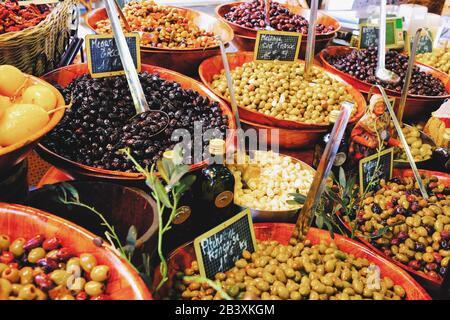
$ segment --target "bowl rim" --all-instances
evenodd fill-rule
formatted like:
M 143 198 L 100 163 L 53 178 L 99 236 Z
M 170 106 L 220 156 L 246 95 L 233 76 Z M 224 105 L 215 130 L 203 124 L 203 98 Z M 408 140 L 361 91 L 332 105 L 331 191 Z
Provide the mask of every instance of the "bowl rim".
M 103 177 L 124 180 L 145 180 L 145 176 L 141 173 L 135 173 L 102 169 L 80 163 L 62 156 L 50 150 L 44 145 L 42 143 L 38 143 L 37 150 L 51 156 L 72 167 L 66 170 L 70 172 L 74 169 L 79 173 L 78 169 L 82 169 L 83 174 L 96 176 L 100 175 Z M 180 78 L 184 79 L 188 79 L 202 89 L 205 94 L 200 95 L 205 96 L 212 102 L 217 102 L 221 108 L 222 112 L 228 116 L 229 122 L 228 129 L 232 131 L 236 130 L 236 125 L 234 117 L 228 105 L 216 97 L 217 96 L 202 83 L 192 78 L 172 70 L 152 65 L 142 64 L 142 72 L 145 72 L 144 68 L 148 68 L 157 73 L 164 72 L 164 73 L 173 75 L 175 79 L 170 81 L 175 81 Z M 56 69 L 42 76 L 44 77 L 48 77 L 64 70 L 69 70 L 73 68 L 82 67 L 87 69 L 87 63 L 82 63 L 84 64 L 71 65 Z M 207 160 L 203 160 L 202 162 L 193 164 L 190 167 L 192 171 L 207 164 Z M 234 135 L 230 134 L 226 139 L 226 145 L 231 147 L 234 143 Z M 56 167 L 60 167 L 59 165 L 55 165 Z
M 256 39 L 256 34 L 258 30 L 240 25 L 235 23 L 228 20 L 222 15 L 220 13 L 224 8 L 228 8 L 228 12 L 233 7 L 239 6 L 241 4 L 248 1 L 238 1 L 234 2 L 230 2 L 219 5 L 215 8 L 215 12 L 218 17 L 222 20 L 228 24 L 233 26 L 234 28 L 243 30 L 244 32 L 251 33 L 255 33 L 255 37 Z M 317 37 L 326 37 L 335 35 L 339 31 L 341 30 L 342 26 L 340 22 L 333 17 L 325 13 L 321 9 L 318 12 L 318 17 L 326 17 L 332 19 L 339 26 L 335 30 L 325 33 L 315 36 Z M 293 8 L 287 3 L 282 3 L 278 3 L 289 10 Z M 301 8 L 300 7 L 300 11 L 309 11 L 309 9 Z M 302 34 L 302 40 L 308 35 L 306 34 Z M 308 19 L 301 14 L 307 21 Z M 239 35 L 236 32 L 235 35 Z M 239 36 L 243 36 L 240 33 Z
M 209 46 L 205 48 L 161 48 L 150 46 L 140 46 L 141 51 L 146 52 L 172 53 L 195 52 L 200 52 L 210 50 L 216 50 L 221 46 L 218 44 L 213 46 Z M 189 8 L 182 7 L 169 5 L 162 5 L 166 7 L 177 9 L 198 14 L 200 16 L 206 16 L 220 23 L 220 28 L 226 29 L 229 38 L 224 40 L 224 45 L 229 44 L 233 40 L 234 36 L 234 30 L 227 24 L 213 15 Z M 107 11 L 105 7 L 95 9 L 88 13 L 84 16 L 84 20 L 88 28 L 94 32 L 94 34 L 99 34 L 96 30 L 94 26 L 89 22 L 91 16 L 100 12 Z M 140 31 L 135 31 L 131 30 L 130 32 L 134 32 L 141 33 Z
M 82 227 L 77 225 L 70 221 L 57 216 L 32 207 L 16 204 L 12 204 L 0 202 L 0 210 L 4 214 L 12 211 L 14 215 L 21 216 L 28 216 L 35 217 L 40 220 L 51 221 L 56 225 L 70 230 L 89 240 L 93 241 L 98 237 L 89 231 Z M 152 295 L 142 279 L 127 261 L 120 257 L 108 243 L 104 242 L 101 247 L 103 249 L 108 253 L 109 259 L 113 258 L 120 262 L 123 268 L 122 272 L 120 272 L 120 277 L 128 280 L 129 285 L 133 288 L 133 292 L 138 295 L 137 300 L 152 300 Z
M 336 74 L 340 76 L 342 74 L 356 82 L 362 85 L 371 87 L 375 85 L 359 79 L 349 74 L 338 69 L 326 60 L 325 55 L 330 55 L 328 51 L 338 48 L 343 53 L 347 53 L 354 50 L 360 51 L 360 49 L 351 47 L 335 46 L 329 46 L 321 51 L 319 54 L 319 59 L 324 67 L 326 69 L 330 72 Z M 430 74 L 430 71 L 433 73 L 432 76 L 438 79 L 442 82 L 441 78 L 436 77 L 435 74 L 439 74 L 443 78 L 447 78 L 450 83 L 450 76 L 435 68 L 417 61 L 415 61 L 414 64 L 421 69 L 424 73 Z M 448 95 L 438 96 L 432 96 L 409 94 L 407 96 L 408 100 L 439 100 L 446 99 L 450 98 L 450 91 L 446 90 Z M 400 97 L 401 93 L 390 89 L 385 89 L 386 93 L 390 96 L 398 98 Z M 357 90 L 366 93 L 370 91 L 363 88 L 358 88 Z M 424 67 L 430 69 L 428 70 L 422 70 Z M 401 55 L 408 57 L 402 53 Z M 447 86 L 444 84 L 444 88 Z
M 338 75 L 328 71 L 322 67 L 314 63 L 314 67 L 319 69 L 326 73 L 331 78 L 341 83 L 346 87 L 346 91 L 354 97 L 358 97 L 363 102 L 361 105 L 357 103 L 357 112 L 349 121 L 349 123 L 354 123 L 360 119 L 364 115 L 367 104 L 366 100 L 360 91 L 343 79 Z M 231 106 L 231 101 L 216 90 L 212 88 L 211 82 L 207 81 L 205 74 L 207 69 L 207 65 L 213 61 L 221 59 L 221 55 L 216 55 L 202 61 L 198 69 L 200 78 L 203 84 L 217 96 Z M 307 124 L 307 123 L 289 120 L 281 120 L 290 126 L 285 127 L 281 127 L 282 129 L 305 130 L 311 131 L 320 129 L 325 130 L 330 128 L 331 124 Z M 238 105 L 238 109 L 243 109 L 247 112 L 250 113 L 256 117 L 264 118 L 268 121 L 280 121 L 272 116 L 265 115 L 260 112 L 254 111 Z M 232 59 L 239 56 L 249 57 L 253 57 L 254 53 L 250 51 L 239 51 L 237 52 L 227 53 L 228 60 Z M 241 114 L 241 118 L 245 121 L 261 125 L 266 125 L 264 124 L 259 124 L 254 122 L 254 119 L 250 120 L 246 119 Z M 305 60 L 296 59 L 297 62 L 304 64 Z M 273 127 L 277 129 L 277 126 Z
M 65 112 L 65 108 L 60 110 L 56 111 L 49 115 L 49 120 L 46 125 L 39 130 L 32 134 L 26 138 L 19 141 L 9 146 L 0 148 L 0 157 L 7 155 L 13 152 L 30 144 L 34 143 L 45 135 L 53 129 L 60 122 Z M 54 86 L 44 80 L 31 75 L 25 75 L 27 80 L 25 81 L 31 82 L 30 86 L 38 84 L 50 88 L 56 96 L 57 100 L 57 105 L 55 108 L 61 107 L 65 105 L 63 96 Z
M 363 237 L 361 235 L 355 234 L 355 238 L 362 242 L 366 246 L 377 254 L 401 268 L 418 277 L 422 278 L 436 286 L 440 286 L 443 282 L 443 279 L 440 280 L 433 278 L 422 272 L 417 271 L 385 254 L 383 252 L 373 245 Z M 431 175 L 442 176 L 446 178 L 450 179 L 450 175 L 442 172 L 426 170 L 419 169 L 419 172 L 426 175 Z M 350 232 L 352 232 L 352 229 L 348 223 L 344 221 L 342 216 L 340 212 L 336 212 L 339 222 Z M 395 170 L 405 176 L 413 175 L 412 169 L 403 169 L 397 168 L 393 170 L 395 174 Z

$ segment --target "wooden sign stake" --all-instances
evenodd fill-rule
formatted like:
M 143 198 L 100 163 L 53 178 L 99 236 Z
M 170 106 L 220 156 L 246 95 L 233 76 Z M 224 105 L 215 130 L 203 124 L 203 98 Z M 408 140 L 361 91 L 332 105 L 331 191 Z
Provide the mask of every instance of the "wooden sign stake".
M 401 126 L 396 116 L 392 106 L 389 101 L 389 99 L 384 89 L 381 85 L 377 85 L 377 86 L 383 97 L 386 107 L 387 107 L 393 121 L 395 127 L 400 139 L 410 164 L 415 177 L 419 185 L 419 188 L 424 199 L 428 199 L 429 198 L 428 194 L 426 190 L 422 179 L 415 163 L 409 147 L 405 137 L 402 131 Z
M 349 102 L 343 102 L 340 114 L 333 127 L 331 134 L 331 138 L 325 149 L 314 177 L 313 182 L 299 216 L 293 233 L 291 237 L 291 244 L 304 241 L 306 235 L 310 227 L 314 213 L 318 205 L 324 189 L 325 187 L 326 180 L 330 172 L 335 159 L 340 144 L 349 120 L 354 104 Z
M 305 68 L 304 72 L 305 76 L 307 78 L 312 67 L 314 60 L 314 51 L 315 43 L 316 25 L 318 6 L 318 0 L 312 0 L 311 3 L 310 10 L 309 25 L 307 43 L 305 61 Z
M 405 77 L 405 81 L 403 86 L 402 91 L 399 107 L 397 113 L 397 117 L 401 125 L 402 122 L 404 111 L 405 106 L 412 75 L 413 68 L 414 66 L 417 49 L 418 44 L 421 32 L 424 29 L 420 28 L 416 32 L 412 48 L 410 54 L 407 71 Z M 409 42 L 407 45 L 409 46 Z
M 138 74 L 134 65 L 132 57 L 127 44 L 125 36 L 121 27 L 116 8 L 115 0 L 106 0 L 105 3 L 106 8 L 109 18 L 114 36 L 125 73 L 130 89 L 133 100 L 137 113 L 141 113 L 150 110 L 147 103 L 143 89 L 139 80 Z

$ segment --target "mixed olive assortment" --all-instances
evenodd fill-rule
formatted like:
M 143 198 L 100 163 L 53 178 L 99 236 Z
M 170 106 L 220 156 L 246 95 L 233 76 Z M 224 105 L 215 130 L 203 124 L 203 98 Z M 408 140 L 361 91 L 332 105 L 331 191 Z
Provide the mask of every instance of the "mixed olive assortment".
M 376 47 L 371 47 L 367 49 L 359 50 L 355 49 L 343 55 L 329 55 L 324 58 L 332 65 L 338 69 L 360 80 L 373 84 L 382 84 L 384 88 L 396 91 L 401 92 L 404 83 L 408 62 L 408 57 L 395 51 L 388 51 L 386 54 L 386 68 L 394 72 L 401 78 L 398 84 L 381 82 L 375 75 L 378 60 Z M 414 66 L 411 82 L 408 94 L 430 96 L 442 96 L 448 94 L 442 81 L 432 75 L 422 71 L 418 66 Z
M 450 53 L 448 48 L 434 48 L 432 52 L 420 54 L 416 55 L 416 60 L 420 62 L 431 66 L 445 73 L 450 75 Z
M 412 155 L 415 161 L 423 161 L 431 158 L 433 152 L 432 147 L 430 144 L 425 143 L 421 136 L 420 128 L 416 126 L 403 126 L 402 129 L 404 135 L 406 139 Z M 403 149 L 396 149 L 396 158 L 403 161 L 407 161 L 407 157 L 406 154 Z
M 170 140 L 175 129 L 186 129 L 192 134 L 194 130 L 194 124 L 201 125 L 201 130 L 216 129 L 223 134 L 227 128 L 228 122 L 227 116 L 223 114 L 219 104 L 211 101 L 197 92 L 190 89 L 184 90 L 179 83 L 162 79 L 158 74 L 152 74 L 144 72 L 139 75 L 149 107 L 153 110 L 164 112 L 149 112 L 135 116 L 135 109 L 125 76 L 110 77 L 93 79 L 87 74 L 73 80 L 66 88 L 61 89 L 66 101 L 72 103 L 72 108 L 66 111 L 65 116 L 57 127 L 44 138 L 43 143 L 52 151 L 71 160 L 87 165 L 109 170 L 120 171 L 134 171 L 133 165 L 122 155 L 118 154 L 118 150 L 128 147 L 137 161 L 144 166 L 153 164 L 161 157 L 164 151 L 172 149 L 177 142 Z
M 223 16 L 229 21 L 248 28 L 252 28 L 257 30 L 266 28 L 265 17 L 265 0 L 252 0 L 231 8 L 229 12 Z M 301 15 L 290 12 L 290 10 L 279 3 L 270 0 L 270 26 L 275 29 L 281 31 L 300 32 L 298 33 L 307 34 L 309 25 L 308 21 Z M 320 23 L 316 25 L 316 34 L 324 34 L 334 31 L 334 26 L 326 26 Z
M 401 179 L 395 178 L 387 182 L 382 179 L 376 191 L 369 194 L 363 201 L 362 211 L 356 214 L 357 229 L 374 245 L 387 255 L 415 270 L 423 272 L 437 280 L 444 275 L 448 267 L 450 258 L 450 189 L 439 182 L 437 177 L 423 177 L 425 185 L 430 196 L 428 200 L 424 199 L 419 191 L 418 184 L 412 176 Z M 385 232 L 387 226 L 389 231 Z M 344 217 L 348 221 L 349 217 Z
M 294 245 L 282 245 L 275 241 L 265 241 L 258 243 L 257 251 L 253 253 L 245 251 L 232 269 L 224 273 L 215 274 L 215 280 L 230 297 L 237 299 L 243 299 L 247 298 L 269 300 L 303 300 L 307 299 L 316 300 L 348 300 L 373 299 L 378 300 L 391 299 L 396 300 L 405 299 L 407 295 L 403 287 L 394 283 L 392 279 L 385 277 L 377 277 L 377 266 L 370 263 L 366 258 L 359 258 L 339 250 L 335 243 L 322 241 L 314 245 L 307 239 L 305 242 Z M 190 267 L 176 274 L 177 279 L 174 286 L 176 297 L 188 300 L 219 300 L 223 298 L 221 293 L 216 291 L 207 285 L 183 279 L 184 275 L 191 276 L 199 272 L 198 265 L 195 260 Z
M 110 277 L 110 271 L 108 266 L 98 264 L 95 256 L 89 253 L 83 253 L 77 256 L 68 247 L 64 247 L 59 238 L 55 237 L 46 238 L 39 234 L 27 240 L 23 238 L 12 239 L 7 235 L 0 234 L 0 299 L 21 300 L 110 300 L 106 292 L 106 283 Z
M 304 64 L 299 62 L 291 64 L 281 64 L 274 62 L 247 62 L 231 71 L 237 101 L 239 106 L 280 119 L 312 124 L 329 124 L 329 113 L 333 110 L 340 110 L 340 106 L 343 101 L 353 102 L 353 97 L 349 94 L 345 85 L 334 79 L 321 69 L 316 67 L 312 68 L 310 78 L 304 79 Z M 223 96 L 229 99 L 229 92 L 225 75 L 223 69 L 220 74 L 213 75 L 212 88 Z M 356 114 L 357 108 L 353 108 L 352 115 Z
M 143 32 L 141 36 L 141 45 L 145 46 L 161 48 L 188 48 L 190 49 L 203 48 L 220 45 L 213 32 L 209 32 L 201 28 L 186 17 L 186 13 L 181 9 L 157 4 L 152 0 L 150 1 L 131 1 L 125 5 L 123 11 L 131 30 Z M 111 33 L 111 27 L 109 19 L 98 21 L 95 26 L 97 33 Z

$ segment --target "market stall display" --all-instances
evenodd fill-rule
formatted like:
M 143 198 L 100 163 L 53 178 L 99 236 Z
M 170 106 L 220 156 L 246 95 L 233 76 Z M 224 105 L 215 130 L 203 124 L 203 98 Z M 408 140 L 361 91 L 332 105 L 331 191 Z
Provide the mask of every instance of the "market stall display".
M 134 269 L 126 262 L 117 256 L 111 248 L 104 244 L 99 246 L 95 245 L 95 236 L 89 232 L 67 221 L 29 207 L 16 205 L 0 204 L 0 213 L 3 217 L 0 221 L 0 248 L 2 252 L 0 259 L 0 267 L 2 274 L 0 281 L 0 296 L 5 297 L 34 300 L 57 299 L 65 300 L 107 299 L 117 300 L 124 299 L 150 299 L 151 295 Z M 70 272 L 78 268 L 83 276 L 79 278 L 73 277 L 69 279 Z M 69 290 L 63 283 L 66 277 L 73 286 L 73 290 Z M 85 279 L 89 274 L 89 282 Z
M 240 51 L 252 51 L 255 45 L 257 29 L 262 29 L 266 25 L 261 26 L 261 19 L 264 15 L 263 5 L 264 1 L 255 0 L 248 2 L 235 2 L 219 5 L 216 9 L 216 14 L 234 30 L 234 38 L 233 43 Z M 271 14 L 271 25 L 275 30 L 286 31 L 302 32 L 302 43 L 300 49 L 299 58 L 305 58 L 308 24 L 309 10 L 288 4 L 281 4 L 274 1 L 270 1 L 271 5 L 270 16 Z M 319 12 L 317 21 L 315 47 L 315 52 L 318 52 L 327 47 L 341 27 L 338 21 L 322 12 Z M 250 19 L 246 18 L 250 15 Z
M 158 5 L 151 1 L 144 2 L 131 2 L 124 8 L 124 14 L 130 17 L 129 23 L 132 31 L 140 32 L 141 38 L 141 49 L 142 63 L 154 65 L 163 67 L 187 74 L 194 74 L 199 64 L 205 59 L 220 53 L 218 35 L 226 46 L 233 38 L 233 30 L 225 23 L 207 14 L 190 9 L 171 6 Z M 87 25 L 94 31 L 98 33 L 108 32 L 110 27 L 106 26 L 108 17 L 105 9 L 101 8 L 90 12 L 86 18 Z
M 406 299 L 429 299 L 428 294 L 405 272 L 385 259 L 376 255 L 358 243 L 345 237 L 335 235 L 335 240 L 331 239 L 327 231 L 312 228 L 308 234 L 306 243 L 289 246 L 288 242 L 294 228 L 294 224 L 271 223 L 267 224 L 255 224 L 255 233 L 258 240 L 263 243 L 259 250 L 262 254 L 245 252 L 235 267 L 228 272 L 216 275 L 216 279 L 222 282 L 225 287 L 225 292 L 241 299 L 246 296 L 245 291 L 249 291 L 249 299 L 317 299 L 348 298 L 358 299 L 367 298 L 380 299 L 397 296 Z M 195 255 L 191 243 L 174 251 L 169 259 L 170 279 L 168 286 L 173 288 L 172 292 L 179 298 L 198 300 L 205 299 L 221 299 L 220 294 L 216 294 L 215 290 L 205 287 L 199 287 L 197 283 L 188 283 L 175 286 L 179 278 L 185 274 L 192 275 L 196 273 L 195 262 Z M 362 265 L 371 265 L 379 267 L 386 286 L 384 292 L 392 291 L 385 296 L 374 290 L 364 290 L 364 282 L 357 281 L 368 277 L 368 268 Z M 332 274 L 339 269 L 341 277 L 335 279 L 325 274 Z M 269 254 L 268 250 L 277 243 L 281 244 Z M 233 280 L 225 280 L 233 273 L 237 273 Z M 245 269 L 252 270 L 249 274 Z M 319 276 L 318 271 L 323 274 Z
M 450 75 L 447 46 L 425 53 L 427 43 L 418 44 L 420 28 L 410 51 L 386 51 L 384 64 L 382 40 L 368 27 L 359 31 L 376 39 L 364 49 L 342 46 L 342 39 L 334 41 L 342 25 L 317 7 L 319 1 L 310 1 L 311 12 L 301 1 L 249 0 L 218 5 L 215 16 L 187 8 L 164 5 L 151 0 L 119 2 L 108 0 L 84 15 L 88 36 L 76 63 L 54 70 L 63 61 L 72 61 L 83 38 L 65 52 L 69 35 L 77 38 L 79 24 L 76 0 L 36 4 L 13 1 L 0 2 L 0 200 L 29 206 L 0 203 L 0 300 L 120 300 L 124 299 L 239 300 L 426 300 L 448 298 L 450 245 Z M 385 38 L 398 38 L 402 30 L 399 22 Z M 410 36 L 418 22 L 405 20 Z M 377 19 L 384 26 L 384 0 Z M 395 73 L 396 77 L 382 77 L 384 68 Z M 36 145 L 36 155 L 26 158 Z M 361 28 L 365 24 L 357 12 Z
M 165 111 L 170 119 L 167 127 L 159 134 L 162 125 L 157 118 L 133 118 L 135 111 L 128 88 L 124 77 L 92 79 L 87 75 L 87 65 L 77 65 L 63 68 L 45 76 L 46 80 L 62 87 L 68 99 L 74 92 L 72 109 L 67 111 L 61 125 L 48 135 L 43 143 L 39 145 L 39 151 L 43 157 L 73 173 L 110 179 L 143 180 L 143 175 L 133 172 L 131 164 L 122 156 L 114 154 L 117 150 L 127 147 L 133 149 L 133 154 L 144 166 L 152 164 L 155 160 L 159 159 L 164 151 L 172 148 L 175 143 L 169 139 L 173 131 L 178 128 L 193 130 L 194 122 L 209 119 L 209 122 L 203 121 L 203 129 L 216 128 L 224 133 L 227 128 L 235 128 L 235 122 L 227 106 L 216 98 L 204 87 L 194 80 L 172 71 L 156 67 L 143 65 L 141 79 L 151 109 Z M 193 169 L 198 168 L 205 164 L 205 161 L 193 165 Z M 232 144 L 232 137 L 228 136 L 227 145 Z M 93 109 L 94 105 L 99 107 L 98 114 Z M 154 133 L 158 133 L 156 138 L 150 139 Z M 74 142 L 78 147 L 74 148 Z M 152 113 L 152 117 L 157 115 Z

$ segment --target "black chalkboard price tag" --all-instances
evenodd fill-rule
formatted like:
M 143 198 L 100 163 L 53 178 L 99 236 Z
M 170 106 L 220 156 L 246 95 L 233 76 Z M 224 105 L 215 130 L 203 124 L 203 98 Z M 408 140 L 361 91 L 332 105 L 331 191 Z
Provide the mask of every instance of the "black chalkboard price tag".
M 124 74 L 124 71 L 118 50 L 113 35 L 87 35 L 86 38 L 87 58 L 89 71 L 93 78 L 97 78 Z M 141 70 L 140 47 L 140 39 L 138 33 L 125 33 L 127 43 L 131 53 L 132 58 L 138 72 Z
M 381 152 L 365 158 L 361 159 L 359 163 L 360 192 L 363 194 L 372 179 L 372 178 L 376 178 L 388 180 L 392 178 L 393 164 L 394 150 L 392 147 Z M 378 170 L 375 169 L 378 167 Z
M 281 62 L 294 62 L 297 58 L 299 53 L 302 35 L 300 33 L 290 32 L 259 30 L 257 34 L 256 42 L 254 52 L 254 61 L 266 61 L 277 60 Z
M 245 249 L 253 253 L 256 249 L 256 242 L 250 210 L 247 209 L 242 212 L 209 231 L 198 237 L 194 241 L 194 246 L 201 276 L 211 279 L 219 272 L 224 272 L 232 268 L 235 262 L 242 257 L 242 253 Z

